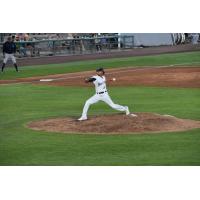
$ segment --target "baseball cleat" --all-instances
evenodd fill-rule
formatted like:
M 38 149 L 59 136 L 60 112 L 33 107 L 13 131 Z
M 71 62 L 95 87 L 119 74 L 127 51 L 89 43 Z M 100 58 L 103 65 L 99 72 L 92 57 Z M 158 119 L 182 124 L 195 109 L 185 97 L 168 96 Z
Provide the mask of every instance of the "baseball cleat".
M 83 121 L 87 120 L 87 117 L 81 117 L 77 120 L 79 121 Z
M 130 113 L 128 106 L 125 106 L 126 110 L 126 115 L 129 115 Z
M 137 115 L 132 113 L 131 115 L 130 113 L 130 116 L 135 117 L 137 117 Z

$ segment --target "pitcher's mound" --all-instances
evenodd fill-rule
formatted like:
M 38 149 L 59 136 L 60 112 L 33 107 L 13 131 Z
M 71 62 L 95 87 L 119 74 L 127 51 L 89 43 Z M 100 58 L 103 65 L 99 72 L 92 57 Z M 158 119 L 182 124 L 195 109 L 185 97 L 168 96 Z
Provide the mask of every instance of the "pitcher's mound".
M 162 115 L 151 113 L 136 113 L 138 117 L 134 117 L 130 115 L 127 116 L 123 114 L 103 115 L 90 117 L 88 120 L 80 122 L 73 118 L 62 118 L 50 119 L 39 121 L 32 122 L 28 124 L 28 127 L 35 130 L 45 131 L 52 132 L 72 133 L 83 134 L 125 134 L 130 133 L 134 134 L 145 133 L 171 132 L 176 131 L 181 131 L 188 130 L 196 128 L 200 128 L 200 121 L 196 121 L 187 119 L 179 119 L 175 117 L 168 115 Z

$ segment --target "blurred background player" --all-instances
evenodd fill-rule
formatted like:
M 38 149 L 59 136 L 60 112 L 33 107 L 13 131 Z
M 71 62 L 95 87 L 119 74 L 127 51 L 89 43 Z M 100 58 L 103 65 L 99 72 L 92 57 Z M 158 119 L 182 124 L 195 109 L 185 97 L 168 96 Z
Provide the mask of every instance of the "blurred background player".
M 18 67 L 16 61 L 16 59 L 14 55 L 16 52 L 16 44 L 14 43 L 15 37 L 16 36 L 10 36 L 6 39 L 8 40 L 3 44 L 3 54 L 4 58 L 2 66 L 2 71 L 3 73 L 6 64 L 8 60 L 12 60 L 14 66 L 17 72 L 18 72 Z

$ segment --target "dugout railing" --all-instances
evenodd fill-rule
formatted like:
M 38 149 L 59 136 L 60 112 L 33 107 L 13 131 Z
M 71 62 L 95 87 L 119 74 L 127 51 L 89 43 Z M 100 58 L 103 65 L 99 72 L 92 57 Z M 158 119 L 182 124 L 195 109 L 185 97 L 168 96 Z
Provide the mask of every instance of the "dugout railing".
M 130 49 L 135 47 L 134 42 L 134 36 L 121 36 L 118 35 L 114 36 L 101 37 L 85 38 L 81 38 L 50 40 L 25 41 L 15 42 L 17 46 L 17 51 L 16 56 L 19 57 L 37 57 L 43 56 L 66 55 L 76 55 L 85 54 L 104 53 L 108 52 L 115 51 Z M 0 43 L 0 58 L 2 58 L 2 49 L 3 43 Z

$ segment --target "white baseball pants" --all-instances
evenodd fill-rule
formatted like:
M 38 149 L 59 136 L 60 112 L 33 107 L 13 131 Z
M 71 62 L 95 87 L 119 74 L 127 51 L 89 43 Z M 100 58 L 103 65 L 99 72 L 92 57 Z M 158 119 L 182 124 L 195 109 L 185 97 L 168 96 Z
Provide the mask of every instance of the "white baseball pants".
M 10 58 L 14 64 L 15 62 L 16 64 L 16 59 L 14 55 L 15 54 L 9 54 L 5 53 L 5 57 L 3 61 L 5 63 L 5 65 Z
M 120 111 L 126 111 L 126 107 L 124 106 L 119 105 L 114 103 L 113 102 L 107 92 L 106 93 L 100 94 L 96 94 L 87 100 L 84 106 L 82 114 L 82 117 L 87 118 L 87 113 L 90 106 L 91 105 L 97 103 L 98 101 L 102 101 L 104 102 L 114 109 Z

